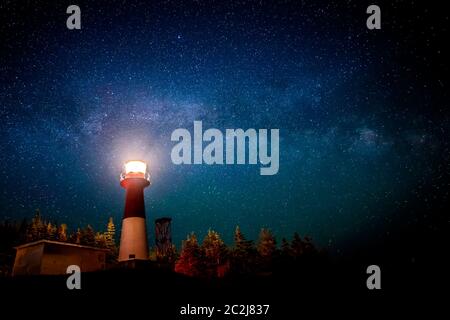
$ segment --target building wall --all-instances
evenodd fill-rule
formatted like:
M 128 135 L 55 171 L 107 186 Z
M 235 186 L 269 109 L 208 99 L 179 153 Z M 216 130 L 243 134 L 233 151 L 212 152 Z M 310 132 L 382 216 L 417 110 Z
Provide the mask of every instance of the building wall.
M 91 272 L 105 269 L 105 252 L 87 248 L 64 246 L 49 244 L 45 246 L 41 267 L 40 274 L 66 274 L 67 267 L 70 265 L 78 265 L 82 272 Z
M 13 275 L 26 275 L 39 274 L 41 267 L 42 256 L 44 248 L 44 244 L 39 244 L 39 245 L 21 248 L 17 250 L 13 269 Z
M 106 255 L 105 251 L 92 249 L 89 248 L 47 243 L 43 243 L 35 246 L 31 246 L 17 249 L 16 258 L 13 270 L 13 275 L 59 275 L 66 274 L 67 267 L 71 265 L 78 265 L 82 272 L 91 272 L 105 269 L 105 265 Z

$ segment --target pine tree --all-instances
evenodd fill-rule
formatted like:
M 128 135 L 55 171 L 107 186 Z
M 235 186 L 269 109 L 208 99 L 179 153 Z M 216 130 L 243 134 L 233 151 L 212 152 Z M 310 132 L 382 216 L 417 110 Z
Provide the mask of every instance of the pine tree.
M 236 250 L 242 252 L 247 253 L 252 250 L 253 250 L 253 241 L 249 240 L 247 240 L 241 231 L 239 226 L 236 226 L 234 237 L 235 247 Z
M 79 227 L 77 230 L 77 231 L 71 234 L 69 240 L 70 243 L 79 244 L 81 244 L 82 233 Z
M 112 250 L 115 250 L 116 246 L 115 239 L 115 227 L 112 216 L 111 218 L 110 216 L 107 226 L 107 230 L 105 234 L 106 238 L 106 247 Z
M 200 248 L 198 244 L 197 238 L 195 234 L 191 233 L 183 243 L 181 252 L 180 256 L 175 265 L 175 271 L 189 276 L 197 276 L 201 275 L 202 271 L 201 260 L 201 253 Z
M 106 234 L 98 232 L 95 235 L 95 246 L 101 248 L 107 248 L 107 238 Z
M 29 229 L 27 237 L 28 241 L 36 241 L 44 238 L 45 236 L 46 226 L 43 222 L 41 218 L 40 210 L 36 208 L 35 214 L 29 227 Z
M 65 224 L 61 224 L 58 229 L 57 236 L 57 240 L 62 242 L 66 242 L 68 240 L 67 237 L 67 225 Z
M 93 246 L 95 246 L 95 233 L 92 227 L 88 224 L 86 228 L 83 231 L 82 229 L 80 243 L 84 245 Z
M 297 259 L 297 258 L 301 257 L 304 252 L 305 247 L 303 242 L 300 236 L 297 232 L 295 232 L 291 244 L 291 248 L 292 256 Z
M 260 233 L 258 242 L 257 249 L 260 259 L 260 265 L 263 270 L 267 270 L 271 269 L 273 260 L 274 260 L 276 251 L 276 241 L 273 235 L 270 230 L 262 228 Z
M 311 238 L 307 236 L 305 236 L 304 239 L 304 249 L 305 253 L 309 255 L 318 253 L 318 252 L 313 243 Z
M 51 240 L 56 240 L 57 238 L 57 227 L 50 222 L 48 222 L 47 225 L 46 235 L 46 239 Z
M 289 272 L 292 270 L 292 264 L 293 256 L 290 243 L 286 238 L 282 238 L 281 244 L 281 248 L 279 256 L 277 256 L 273 265 L 273 269 L 274 271 Z
M 265 229 L 263 228 L 260 233 L 257 248 L 259 255 L 264 258 L 272 258 L 276 250 L 276 242 L 275 238 L 269 229 Z
M 239 225 L 237 225 L 235 229 L 234 238 L 235 246 L 236 248 L 240 246 L 240 245 L 246 241 L 245 237 L 241 231 Z
M 247 240 L 241 231 L 239 226 L 236 226 L 234 237 L 234 246 L 232 252 L 232 263 L 231 267 L 233 272 L 240 274 L 249 273 L 253 271 L 255 262 L 255 249 L 253 245 L 253 241 Z
M 208 275 L 213 276 L 218 276 L 219 272 L 219 267 L 227 263 L 227 248 L 220 236 L 217 232 L 210 229 L 204 239 L 201 247 L 204 257 L 205 266 L 207 271 Z
M 170 250 L 169 249 L 166 255 L 166 259 L 169 265 L 173 268 L 174 266 L 174 264 L 178 257 L 178 254 L 176 246 L 173 244 L 172 243 Z
M 281 247 L 281 253 L 282 257 L 287 258 L 291 256 L 292 254 L 291 246 L 289 242 L 286 238 L 282 238 Z

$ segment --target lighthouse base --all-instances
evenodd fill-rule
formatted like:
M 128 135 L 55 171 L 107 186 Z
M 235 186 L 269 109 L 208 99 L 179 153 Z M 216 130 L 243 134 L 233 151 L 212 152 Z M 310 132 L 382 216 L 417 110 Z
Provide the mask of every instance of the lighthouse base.
M 154 261 L 148 260 L 140 260 L 136 259 L 134 260 L 127 260 L 119 262 L 117 266 L 118 269 L 126 269 L 145 270 L 154 270 L 158 269 L 156 264 Z
M 129 217 L 122 220 L 122 229 L 118 262 L 133 260 L 148 260 L 149 255 L 148 250 L 146 227 L 146 223 L 145 218 L 139 217 Z

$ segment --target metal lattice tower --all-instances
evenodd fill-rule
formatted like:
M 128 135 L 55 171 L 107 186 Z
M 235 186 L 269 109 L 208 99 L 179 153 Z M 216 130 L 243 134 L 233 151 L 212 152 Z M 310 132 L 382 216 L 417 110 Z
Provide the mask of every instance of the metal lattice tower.
M 172 248 L 171 219 L 172 218 L 164 217 L 155 220 L 155 232 L 156 240 L 155 238 L 157 255 L 161 257 L 162 256 L 167 256 L 171 252 Z

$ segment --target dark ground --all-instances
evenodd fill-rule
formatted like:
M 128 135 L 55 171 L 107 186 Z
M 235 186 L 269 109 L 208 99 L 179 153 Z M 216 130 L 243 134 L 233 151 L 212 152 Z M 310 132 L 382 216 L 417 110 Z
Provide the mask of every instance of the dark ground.
M 190 278 L 159 269 L 127 270 L 111 270 L 97 273 L 82 274 L 81 282 L 82 290 L 67 290 L 66 285 L 67 276 L 47 276 L 4 278 L 0 281 L 0 289 L 4 296 L 2 301 L 18 302 L 31 307 L 21 309 L 22 314 L 35 310 L 33 306 L 48 308 L 52 310 L 60 309 L 68 314 L 91 318 L 95 314 L 102 316 L 123 314 L 127 316 L 141 315 L 149 319 L 206 319 L 206 316 L 179 316 L 180 307 L 185 305 L 212 306 L 223 309 L 225 304 L 270 304 L 269 314 L 265 316 L 241 317 L 225 316 L 216 313 L 212 319 L 240 318 L 245 319 L 300 319 L 310 314 L 318 318 L 343 314 L 352 314 L 362 318 L 375 315 L 386 316 L 395 311 L 403 315 L 417 312 L 426 308 L 429 315 L 444 307 L 443 302 L 447 297 L 444 265 L 424 264 L 416 263 L 411 266 L 390 263 L 382 264 L 381 290 L 367 290 L 366 285 L 365 263 L 335 263 L 327 261 L 308 266 L 298 267 L 294 270 L 278 270 L 272 275 L 211 280 Z

